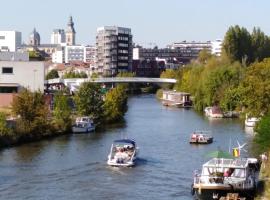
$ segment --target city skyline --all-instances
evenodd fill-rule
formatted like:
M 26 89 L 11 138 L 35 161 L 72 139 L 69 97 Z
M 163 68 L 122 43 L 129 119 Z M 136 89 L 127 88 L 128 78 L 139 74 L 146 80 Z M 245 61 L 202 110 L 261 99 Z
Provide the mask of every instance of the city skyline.
M 76 39 L 78 44 L 95 44 L 96 32 L 97 28 L 103 26 L 118 26 L 131 28 L 133 36 L 133 42 L 145 46 L 155 46 L 164 47 L 169 44 L 185 40 L 190 41 L 212 41 L 216 39 L 222 39 L 224 35 L 229 27 L 237 24 L 246 28 L 251 31 L 253 27 L 258 27 L 269 36 L 270 28 L 265 18 L 270 3 L 265 0 L 261 0 L 260 3 L 249 0 L 240 0 L 236 2 L 232 0 L 221 0 L 217 2 L 210 0 L 201 1 L 197 0 L 186 1 L 172 0 L 168 1 L 160 0 L 149 0 L 145 2 L 142 0 L 133 1 L 129 0 L 108 1 L 104 0 L 85 2 L 81 0 L 77 0 L 75 5 L 71 0 L 64 1 L 66 2 L 48 0 L 37 4 L 35 0 L 22 1 L 13 0 L 2 3 L 1 18 L 6 20 L 0 21 L 0 26 L 2 30 L 16 30 L 22 32 L 22 38 L 24 42 L 28 43 L 28 37 L 34 28 L 40 33 L 41 39 L 41 43 L 50 43 L 50 35 L 54 29 L 66 29 L 69 16 L 72 15 L 77 33 Z

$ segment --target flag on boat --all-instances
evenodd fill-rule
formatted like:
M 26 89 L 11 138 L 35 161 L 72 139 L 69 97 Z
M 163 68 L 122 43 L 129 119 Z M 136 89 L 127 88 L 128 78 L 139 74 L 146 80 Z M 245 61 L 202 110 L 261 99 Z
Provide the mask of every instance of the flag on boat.
M 239 148 L 233 148 L 233 156 L 235 157 L 239 157 L 240 156 L 240 152 Z

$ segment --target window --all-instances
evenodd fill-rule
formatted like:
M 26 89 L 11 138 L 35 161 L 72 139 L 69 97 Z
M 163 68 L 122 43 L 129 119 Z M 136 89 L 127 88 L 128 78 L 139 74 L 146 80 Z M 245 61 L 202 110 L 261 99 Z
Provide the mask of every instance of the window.
M 2 74 L 13 74 L 13 68 L 11 67 L 2 67 Z
M 7 86 L 5 87 L 0 87 L 0 93 L 17 93 L 18 92 L 18 88 L 16 87 Z

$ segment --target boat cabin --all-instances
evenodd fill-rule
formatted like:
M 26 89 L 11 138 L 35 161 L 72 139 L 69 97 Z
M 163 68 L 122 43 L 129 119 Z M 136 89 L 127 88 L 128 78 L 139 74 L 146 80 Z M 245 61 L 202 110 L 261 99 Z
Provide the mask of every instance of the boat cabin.
M 196 131 L 192 133 L 190 137 L 190 143 L 201 144 L 208 144 L 213 142 L 213 136 L 212 136 L 210 131 Z

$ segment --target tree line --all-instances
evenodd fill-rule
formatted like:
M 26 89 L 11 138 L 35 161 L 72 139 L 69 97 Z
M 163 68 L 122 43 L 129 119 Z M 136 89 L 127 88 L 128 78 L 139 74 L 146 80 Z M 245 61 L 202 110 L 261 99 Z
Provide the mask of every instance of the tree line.
M 76 116 L 88 116 L 92 118 L 95 124 L 99 127 L 103 124 L 117 122 L 122 120 L 127 109 L 127 96 L 125 86 L 121 85 L 121 84 L 107 91 L 98 84 L 89 82 L 84 82 L 74 96 L 67 95 L 60 91 L 53 95 L 53 105 L 49 105 L 46 99 L 46 95 L 41 92 L 31 92 L 30 90 L 26 89 L 21 90 L 14 98 L 11 109 L 13 116 L 16 116 L 16 123 L 12 126 L 9 125 L 6 120 L 7 115 L 0 111 L 0 147 L 27 141 L 37 140 L 46 137 L 54 136 L 71 132 L 72 122 Z
M 259 28 L 254 28 L 251 34 L 244 27 L 234 26 L 229 28 L 225 35 L 222 47 L 222 53 L 221 57 L 217 57 L 204 50 L 200 52 L 198 59 L 194 60 L 189 64 L 176 70 L 167 70 L 162 73 L 160 77 L 175 78 L 179 81 L 174 85 L 174 89 L 178 91 L 188 92 L 192 94 L 194 103 L 194 108 L 199 111 L 203 111 L 204 107 L 216 105 L 222 108 L 223 111 L 238 111 L 250 117 L 258 117 L 262 119 L 256 129 L 258 133 L 255 138 L 255 142 L 259 147 L 259 152 L 269 150 L 270 144 L 270 54 L 270 41 L 269 36 L 265 35 Z

